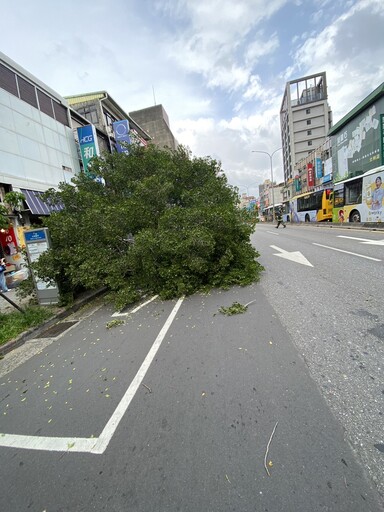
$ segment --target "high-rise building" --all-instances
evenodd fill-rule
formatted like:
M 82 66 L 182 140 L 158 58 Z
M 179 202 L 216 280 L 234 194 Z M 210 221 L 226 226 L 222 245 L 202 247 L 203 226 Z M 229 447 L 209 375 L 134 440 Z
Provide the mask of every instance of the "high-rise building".
M 281 134 L 283 154 L 284 180 L 286 184 L 294 178 L 296 164 L 324 142 L 332 123 L 332 114 L 327 99 L 326 72 L 319 73 L 287 82 L 282 102 L 280 113 Z

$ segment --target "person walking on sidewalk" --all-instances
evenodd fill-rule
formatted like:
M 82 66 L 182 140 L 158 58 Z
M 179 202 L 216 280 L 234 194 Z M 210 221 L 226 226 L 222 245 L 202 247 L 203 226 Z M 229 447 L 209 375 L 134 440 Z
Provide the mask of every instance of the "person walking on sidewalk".
M 276 228 L 278 228 L 281 223 L 285 229 L 286 225 L 285 222 L 284 224 L 282 213 L 279 211 L 277 214 L 277 224 Z
M 4 258 L 3 257 L 0 261 L 0 290 L 3 292 L 7 292 L 9 291 L 6 283 L 5 273 L 6 267 L 6 263 Z

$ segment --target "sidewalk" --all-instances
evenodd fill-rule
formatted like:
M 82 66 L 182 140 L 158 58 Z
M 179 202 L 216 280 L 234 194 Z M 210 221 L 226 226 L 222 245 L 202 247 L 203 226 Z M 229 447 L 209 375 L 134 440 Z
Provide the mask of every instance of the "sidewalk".
M 14 339 L 0 346 L 0 356 L 2 356 L 25 343 L 30 337 L 57 323 L 78 310 L 89 302 L 102 295 L 108 290 L 105 287 L 100 289 L 88 291 L 81 294 L 77 297 L 72 305 L 65 307 L 57 307 L 57 311 L 49 320 L 38 326 L 30 329 L 22 333 Z M 21 299 L 17 297 L 15 289 L 10 289 L 9 291 L 3 294 L 6 296 L 20 307 L 22 308 L 27 306 L 30 298 Z M 19 311 L 10 304 L 0 295 L 0 313 L 5 314 Z
M 22 308 L 26 307 L 31 299 L 27 298 L 20 299 L 16 292 L 16 288 L 10 288 L 8 292 L 4 292 L 3 295 Z M 18 311 L 15 307 L 10 304 L 5 298 L 0 295 L 0 313 L 5 314 L 11 313 L 17 311 Z

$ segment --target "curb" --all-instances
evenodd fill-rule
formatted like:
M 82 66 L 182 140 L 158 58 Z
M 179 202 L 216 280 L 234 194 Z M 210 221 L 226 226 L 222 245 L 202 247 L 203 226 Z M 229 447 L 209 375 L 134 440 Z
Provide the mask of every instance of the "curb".
M 286 222 L 286 226 L 293 226 L 318 227 L 338 229 L 363 230 L 374 231 L 384 231 L 384 223 L 343 223 L 321 222 Z M 277 223 L 268 222 L 264 222 L 260 225 L 267 224 L 274 225 Z
M 71 314 L 79 310 L 84 305 L 107 292 L 107 288 L 105 288 L 85 293 L 82 297 L 75 301 L 75 303 L 67 309 L 60 311 L 44 323 L 37 326 L 33 327 L 22 333 L 14 339 L 7 342 L 0 346 L 0 357 L 2 357 L 13 350 L 21 346 L 33 336 L 30 335 L 37 335 L 61 320 L 67 317 Z

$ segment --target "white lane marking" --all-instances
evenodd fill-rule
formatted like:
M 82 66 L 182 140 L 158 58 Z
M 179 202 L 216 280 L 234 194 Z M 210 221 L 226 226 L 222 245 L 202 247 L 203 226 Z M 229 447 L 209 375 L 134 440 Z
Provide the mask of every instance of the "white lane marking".
M 156 354 L 164 338 L 176 315 L 185 297 L 181 297 L 177 302 L 157 337 L 141 366 L 115 411 L 101 433 L 99 437 L 98 441 L 91 451 L 93 453 L 103 453 L 107 447 L 121 419 L 125 413 L 129 405 L 146 374 L 148 369 Z
M 34 450 L 69 452 L 86 452 L 90 453 L 92 449 L 97 441 L 97 438 L 72 438 L 50 437 L 45 437 L 22 435 L 0 434 L 0 446 Z
M 381 261 L 381 259 L 379 259 L 367 256 L 352 252 L 324 245 L 316 243 L 313 243 L 313 245 L 314 245 L 332 250 L 348 254 L 371 260 L 376 261 Z
M 112 317 L 123 316 L 127 316 L 136 312 L 146 305 L 154 300 L 159 296 L 157 294 L 150 299 L 141 304 L 132 310 L 124 313 L 116 312 L 112 314 Z
M 102 454 L 106 449 L 118 426 L 148 370 L 158 350 L 184 299 L 182 296 L 177 302 L 166 321 L 137 373 L 103 430 L 98 438 L 81 438 L 51 437 L 19 435 L 0 433 L 0 446 L 37 450 L 65 452 L 77 452 L 98 454 Z
M 359 241 L 364 244 L 373 245 L 384 245 L 384 240 L 378 240 L 362 238 L 348 236 L 338 235 L 338 237 L 343 238 L 350 239 L 354 240 Z
M 296 262 L 304 265 L 313 267 L 313 265 L 307 260 L 303 254 L 298 251 L 290 252 L 273 245 L 269 246 L 275 250 L 279 251 L 279 253 L 274 255 Z
M 278 236 L 278 233 L 277 232 L 273 232 L 267 231 L 267 233 L 272 234 L 276 236 Z

